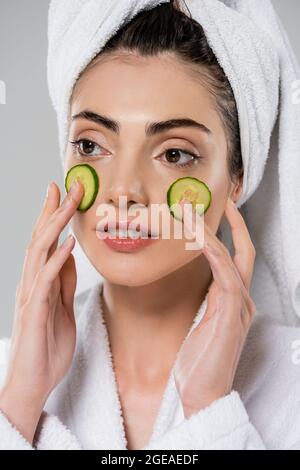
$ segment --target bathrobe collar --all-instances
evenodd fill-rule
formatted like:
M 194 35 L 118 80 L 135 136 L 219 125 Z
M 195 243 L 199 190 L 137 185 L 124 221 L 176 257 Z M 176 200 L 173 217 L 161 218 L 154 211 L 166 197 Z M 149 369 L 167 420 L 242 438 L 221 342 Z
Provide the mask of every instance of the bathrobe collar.
M 117 383 L 113 365 L 108 333 L 103 315 L 102 304 L 103 280 L 90 289 L 86 300 L 80 312 L 76 312 L 77 334 L 77 344 L 71 368 L 62 384 L 55 390 L 49 403 L 51 403 L 49 410 L 59 415 L 77 437 L 84 449 L 114 449 L 127 450 L 127 443 L 121 405 L 117 388 Z M 165 432 L 174 421 L 174 416 L 181 421 L 184 417 L 182 405 L 177 391 L 173 375 L 173 365 L 160 405 L 151 434 L 150 442 Z M 195 315 L 186 339 L 202 318 L 206 309 L 207 299 L 207 294 Z

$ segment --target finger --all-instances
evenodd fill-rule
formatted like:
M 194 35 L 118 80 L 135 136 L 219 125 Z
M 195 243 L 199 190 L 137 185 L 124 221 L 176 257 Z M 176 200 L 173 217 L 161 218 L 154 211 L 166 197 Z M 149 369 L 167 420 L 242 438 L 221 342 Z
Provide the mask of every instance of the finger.
M 229 303 L 236 301 L 237 296 L 239 297 L 242 303 L 246 305 L 246 311 L 249 312 L 253 309 L 253 302 L 248 293 L 246 287 L 237 267 L 234 263 L 230 255 L 229 251 L 209 227 L 202 219 L 203 213 L 201 216 L 195 211 L 191 212 L 190 210 L 185 211 L 184 205 L 188 203 L 190 204 L 189 201 L 183 200 L 179 203 L 184 211 L 184 220 L 190 234 L 195 234 L 196 228 L 198 224 L 204 222 L 205 245 L 200 245 L 211 265 L 215 282 L 212 283 L 211 292 L 208 296 L 208 304 L 207 311 L 205 315 L 206 321 L 210 319 L 214 314 L 215 306 L 210 309 L 210 303 L 214 290 L 216 286 L 219 286 L 226 296 L 230 298 Z
M 184 212 L 184 218 L 183 218 L 185 226 L 190 237 L 194 237 L 198 235 L 200 242 L 199 248 L 202 249 L 205 242 L 209 239 L 209 242 L 212 246 L 217 245 L 215 246 L 226 253 L 227 248 L 224 245 L 218 238 L 204 221 L 204 214 L 199 214 L 194 210 L 192 208 L 190 201 L 183 199 L 179 204 Z M 203 230 L 204 234 L 202 238 L 200 230 Z
M 199 249 L 202 249 L 207 238 L 210 240 L 210 244 L 215 245 L 225 252 L 226 248 L 223 244 L 204 221 L 204 214 L 201 215 L 194 210 L 193 209 L 191 202 L 184 199 L 179 203 L 183 211 L 184 216 L 183 218 L 186 230 L 190 237 L 194 238 L 196 237 L 199 242 Z
M 58 187 L 55 182 L 51 182 L 48 187 L 46 196 L 42 210 L 39 216 L 33 229 L 31 239 L 34 240 L 39 234 L 41 229 L 49 218 L 57 208 L 60 204 L 60 192 Z
M 60 193 L 59 189 L 55 183 L 51 182 L 48 187 L 42 210 L 32 231 L 31 238 L 31 243 L 37 238 L 42 228 L 53 213 L 59 205 L 60 197 Z M 22 270 L 21 280 L 19 288 L 19 292 L 22 292 L 22 297 L 24 298 L 31 288 L 33 280 L 28 274 L 28 269 L 30 252 L 27 248 L 23 265 Z M 56 247 L 53 246 L 49 252 L 49 256 L 55 251 Z
M 226 293 L 232 293 L 240 295 L 241 290 L 240 281 L 237 277 L 236 272 L 233 267 L 233 263 L 229 261 L 228 257 L 224 253 L 223 251 L 216 246 L 214 246 L 210 243 L 205 243 L 203 253 L 208 260 L 212 269 L 214 280 L 220 289 Z
M 49 259 L 45 265 L 41 268 L 37 274 L 31 290 L 30 297 L 34 291 L 36 301 L 38 304 L 49 303 L 49 294 L 52 286 L 55 280 L 59 274 L 64 264 L 68 259 L 73 248 L 75 244 L 75 239 L 71 234 L 64 240 L 63 244 L 58 247 L 54 253 Z
M 209 227 L 206 223 L 204 227 L 205 233 L 205 237 L 204 252 L 213 255 L 219 259 L 221 259 L 223 263 L 227 265 L 235 277 L 233 278 L 238 280 L 239 284 L 242 293 L 246 298 L 248 292 L 239 272 L 233 261 L 229 251 L 226 246 L 222 243 Z
M 200 215 L 194 210 L 191 203 L 187 199 L 182 199 L 179 203 L 182 211 L 185 234 L 189 234 L 189 239 L 195 239 L 200 251 L 203 248 L 204 236 L 203 224 L 204 220 L 204 214 Z M 195 247 L 195 244 L 192 246 Z
M 243 284 L 243 280 L 240 275 L 238 269 L 233 262 L 228 249 L 225 246 L 213 232 L 205 222 L 203 216 L 204 214 L 200 215 L 195 211 L 191 211 L 191 203 L 185 199 L 182 199 L 179 204 L 184 212 L 184 222 L 188 230 L 189 234 L 194 235 L 197 231 L 199 226 L 204 227 L 204 242 L 206 243 L 200 245 L 199 248 L 204 249 L 206 253 L 212 253 L 207 251 L 207 247 L 210 246 L 217 255 L 222 259 L 223 263 L 230 271 L 234 278 L 227 277 L 227 281 L 230 282 L 233 280 L 237 280 L 241 290 L 244 296 L 246 296 L 245 287 Z M 227 282 L 223 286 L 226 291 L 227 289 Z M 220 287 L 222 284 L 220 281 Z
M 219 310 L 224 310 L 225 304 L 227 308 L 225 311 L 229 312 L 229 315 L 233 314 L 236 317 L 237 310 L 242 317 L 245 313 L 247 318 L 251 316 L 251 311 L 253 302 L 236 269 L 230 257 L 225 254 L 224 251 L 207 243 L 205 244 L 203 253 L 207 258 L 212 269 L 215 284 L 219 287 L 223 294 L 222 299 L 222 305 L 219 305 Z
M 184 220 L 189 233 L 193 235 L 198 229 L 198 234 L 200 229 L 204 228 L 204 246 L 207 242 L 216 250 L 227 257 L 229 263 L 246 290 L 247 289 L 249 291 L 253 269 L 253 265 L 254 261 L 251 256 L 251 246 L 250 249 L 250 255 L 245 254 L 243 258 L 243 251 L 239 252 L 236 259 L 238 264 L 233 261 L 228 250 L 225 246 L 213 232 L 204 220 L 203 213 L 201 216 L 195 211 L 185 210 L 184 215 Z M 234 226 L 234 237 L 235 245 L 239 240 L 239 232 Z M 241 220 L 245 229 L 246 225 L 238 210 L 239 220 Z M 190 201 L 183 200 L 180 204 L 182 206 Z M 249 253 L 249 239 L 251 241 L 250 236 L 248 236 L 248 241 L 247 245 Z M 203 243 L 201 242 L 199 248 L 203 249 Z M 239 267 L 242 269 L 240 273 Z M 246 231 L 248 234 L 247 228 Z
M 231 228 L 235 253 L 233 260 L 240 274 L 242 280 L 248 291 L 249 291 L 251 283 L 254 268 L 255 256 L 255 250 L 248 230 L 244 219 L 232 200 L 229 198 L 225 209 L 225 213 Z
M 71 253 L 67 260 L 64 264 L 60 272 L 61 284 L 61 290 L 62 302 L 65 307 L 67 311 L 71 313 L 73 309 L 73 304 L 76 286 L 77 279 L 76 267 L 74 257 Z
M 26 251 L 26 256 L 22 276 L 22 297 L 23 301 L 26 300 L 37 273 L 46 263 L 49 257 L 49 251 L 52 246 L 58 239 L 60 234 L 71 218 L 74 214 L 81 200 L 84 190 L 83 186 L 80 183 L 78 186 L 74 184 L 74 189 L 71 189 L 65 198 L 61 206 L 57 209 L 53 213 L 41 229 L 37 238 L 30 243 Z
M 37 221 L 32 233 L 32 240 L 36 239 L 40 235 L 41 230 L 49 219 L 51 215 L 55 212 L 60 205 L 60 191 L 58 187 L 55 182 L 51 182 L 48 188 L 47 195 L 45 200 L 43 209 Z M 49 249 L 48 258 L 52 255 L 57 247 L 58 243 L 58 238 Z

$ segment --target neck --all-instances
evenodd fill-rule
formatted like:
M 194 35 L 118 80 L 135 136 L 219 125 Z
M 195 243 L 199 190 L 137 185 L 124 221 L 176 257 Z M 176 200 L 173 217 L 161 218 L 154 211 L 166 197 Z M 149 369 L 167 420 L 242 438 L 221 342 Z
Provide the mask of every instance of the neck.
M 192 322 L 204 299 L 213 276 L 209 266 L 204 257 L 198 257 L 187 265 L 164 278 L 149 284 L 141 286 L 129 286 L 113 284 L 104 279 L 102 297 L 103 315 L 108 331 L 111 350 L 114 360 L 114 364 L 117 369 L 126 371 L 126 376 L 136 380 L 151 380 L 168 375 L 181 345 L 191 326 Z

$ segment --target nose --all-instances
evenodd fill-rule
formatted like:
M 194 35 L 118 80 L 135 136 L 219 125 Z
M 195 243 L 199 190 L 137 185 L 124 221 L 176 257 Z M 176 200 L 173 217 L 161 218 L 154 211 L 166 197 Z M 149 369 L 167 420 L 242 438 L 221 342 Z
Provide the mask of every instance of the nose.
M 149 202 L 146 191 L 144 178 L 142 169 L 139 165 L 134 163 L 128 164 L 121 164 L 120 159 L 117 163 L 111 170 L 108 183 L 105 199 L 108 204 L 112 204 L 124 210 L 134 204 L 137 204 L 147 206 Z

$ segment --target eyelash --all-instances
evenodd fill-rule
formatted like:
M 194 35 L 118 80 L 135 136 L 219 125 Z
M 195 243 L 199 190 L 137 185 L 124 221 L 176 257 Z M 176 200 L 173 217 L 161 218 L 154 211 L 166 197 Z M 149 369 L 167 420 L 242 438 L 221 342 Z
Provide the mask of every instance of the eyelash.
M 172 166 L 176 166 L 181 168 L 188 167 L 195 164 L 195 163 L 199 163 L 197 162 L 202 159 L 202 157 L 191 152 L 181 148 L 171 147 L 166 149 L 164 152 L 165 153 L 169 150 L 177 150 L 182 152 L 193 157 L 193 160 L 189 161 L 188 163 L 182 164 L 175 163 L 169 162 L 165 162 Z M 90 158 L 90 155 L 81 152 L 79 147 L 81 142 L 88 142 L 93 144 L 99 147 L 99 148 L 103 148 L 101 146 L 97 144 L 93 141 L 89 139 L 81 139 L 73 141 L 69 141 L 72 145 L 74 154 L 75 152 L 78 156 L 78 154 L 82 157 Z

